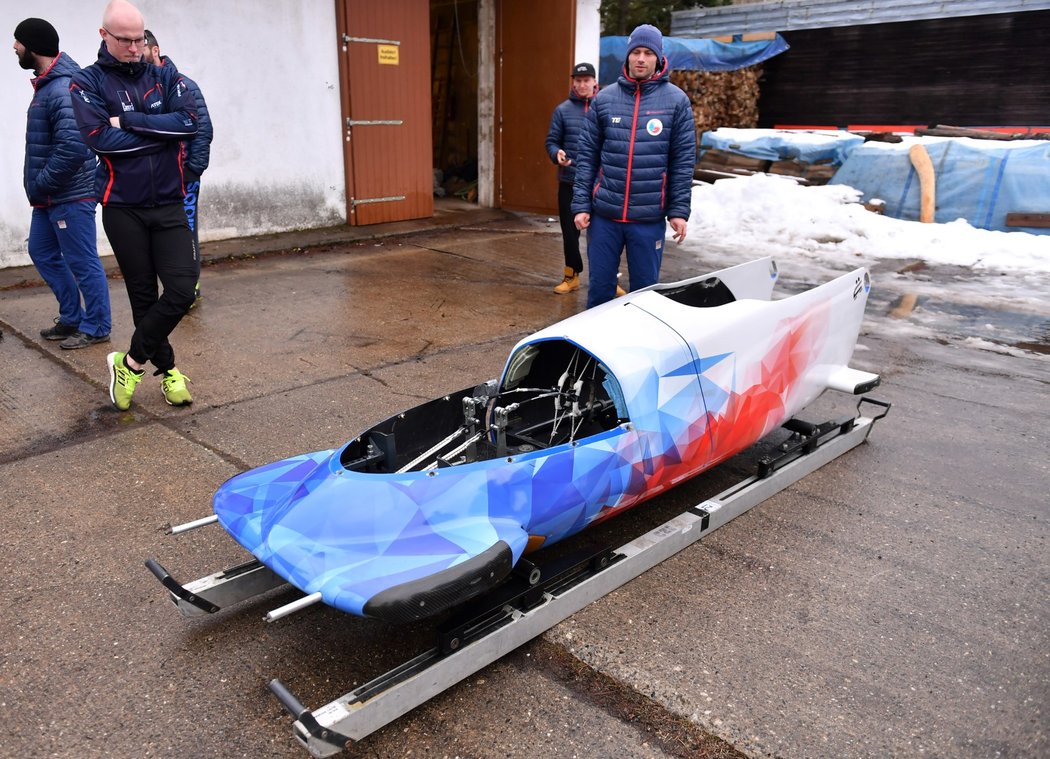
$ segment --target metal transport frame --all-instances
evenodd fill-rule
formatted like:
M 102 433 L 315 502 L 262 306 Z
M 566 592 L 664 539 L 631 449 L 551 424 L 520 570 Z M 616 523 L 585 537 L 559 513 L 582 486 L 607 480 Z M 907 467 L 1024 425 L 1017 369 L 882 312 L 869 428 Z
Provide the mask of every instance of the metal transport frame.
M 486 596 L 468 603 L 463 613 L 441 627 L 435 647 L 318 709 L 310 711 L 278 679 L 270 682 L 270 689 L 294 718 L 293 735 L 314 757 L 329 757 L 380 729 L 707 535 L 865 441 L 875 422 L 887 414 L 891 404 L 864 397 L 858 403 L 858 415 L 817 425 L 793 419 L 784 425 L 792 436 L 759 462 L 757 473 L 625 544 L 539 565 L 521 559 L 509 580 Z M 145 563 L 168 590 L 172 601 L 184 616 L 203 616 L 287 584 L 283 579 L 256 560 L 199 579 L 183 587 L 152 558 Z M 267 613 L 265 619 L 273 622 L 319 601 L 314 593 Z M 175 534 L 216 522 L 217 518 L 209 517 L 171 529 Z M 881 407 L 881 413 L 870 417 L 859 415 L 864 403 Z

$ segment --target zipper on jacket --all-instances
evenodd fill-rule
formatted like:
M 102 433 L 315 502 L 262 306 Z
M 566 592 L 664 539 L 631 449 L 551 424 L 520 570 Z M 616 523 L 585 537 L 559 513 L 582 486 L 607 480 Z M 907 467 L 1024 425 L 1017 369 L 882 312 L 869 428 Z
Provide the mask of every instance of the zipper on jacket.
M 635 141 L 637 126 L 637 118 L 640 105 L 641 87 L 641 83 L 636 85 L 635 103 L 632 124 L 627 166 L 627 173 L 625 187 L 625 199 L 621 221 L 627 222 L 627 217 L 630 193 L 630 189 L 633 160 L 633 152 L 635 145 Z

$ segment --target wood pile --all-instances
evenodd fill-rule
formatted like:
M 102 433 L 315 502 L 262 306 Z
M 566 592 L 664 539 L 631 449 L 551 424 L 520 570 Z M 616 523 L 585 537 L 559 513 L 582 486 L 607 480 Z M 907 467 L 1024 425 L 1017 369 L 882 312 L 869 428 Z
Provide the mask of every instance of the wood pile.
M 794 159 L 773 161 L 767 173 L 795 177 L 805 180 L 807 184 L 819 185 L 826 184 L 834 175 L 836 168 L 832 163 L 831 159 L 822 159 L 811 163 Z
M 694 179 L 710 182 L 733 176 L 746 176 L 758 173 L 765 173 L 791 177 L 803 184 L 812 185 L 826 184 L 834 175 L 836 168 L 830 159 L 808 162 L 797 159 L 786 159 L 773 161 L 755 158 L 717 149 L 710 149 L 703 152 L 699 159 L 694 171 Z
M 755 128 L 758 123 L 759 80 L 762 74 L 762 65 L 756 65 L 747 68 L 725 72 L 695 71 L 671 71 L 670 80 L 690 97 L 696 124 L 698 145 L 703 132 L 712 131 L 720 127 Z
M 694 170 L 694 179 L 711 183 L 720 179 L 736 176 L 744 176 L 768 171 L 772 162 L 716 149 L 705 150 L 701 156 Z
M 698 147 L 703 133 L 723 127 L 734 128 L 756 128 L 759 120 L 759 82 L 763 72 L 762 65 L 725 72 L 675 70 L 671 72 L 670 81 L 683 90 L 691 100 L 696 126 Z M 796 160 L 774 161 L 756 159 L 722 150 L 707 150 L 702 155 L 693 174 L 696 179 L 711 182 L 722 178 L 766 172 L 790 176 L 809 184 L 824 184 L 832 177 L 835 168 L 828 164 L 810 164 Z
M 694 178 L 701 181 L 712 182 L 732 176 L 744 176 L 760 173 L 775 174 L 794 178 L 803 184 L 812 185 L 826 184 L 837 170 L 829 158 L 813 162 L 806 162 L 798 159 L 764 160 L 717 149 L 708 149 L 701 155 L 694 171 Z

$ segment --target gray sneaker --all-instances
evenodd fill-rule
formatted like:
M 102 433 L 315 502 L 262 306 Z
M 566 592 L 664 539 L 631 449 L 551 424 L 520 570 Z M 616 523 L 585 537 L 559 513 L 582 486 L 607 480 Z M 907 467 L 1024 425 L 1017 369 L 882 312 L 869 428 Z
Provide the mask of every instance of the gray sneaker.
M 62 342 L 59 347 L 65 350 L 73 350 L 82 348 L 101 343 L 105 343 L 110 341 L 110 335 L 92 336 L 78 330 Z
M 56 318 L 52 327 L 40 331 L 40 335 L 45 339 L 51 341 L 65 340 L 67 338 L 74 335 L 79 332 L 78 325 L 69 325 L 62 323 Z

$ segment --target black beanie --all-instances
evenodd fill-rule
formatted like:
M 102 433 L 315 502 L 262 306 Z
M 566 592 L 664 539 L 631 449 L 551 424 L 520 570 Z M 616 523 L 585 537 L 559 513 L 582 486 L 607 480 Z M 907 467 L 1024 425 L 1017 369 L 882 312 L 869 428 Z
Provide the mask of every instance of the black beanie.
M 59 51 L 59 37 L 57 32 L 51 24 L 45 20 L 37 18 L 28 18 L 18 24 L 14 32 L 14 38 L 28 50 L 41 56 L 50 57 L 58 56 Z

